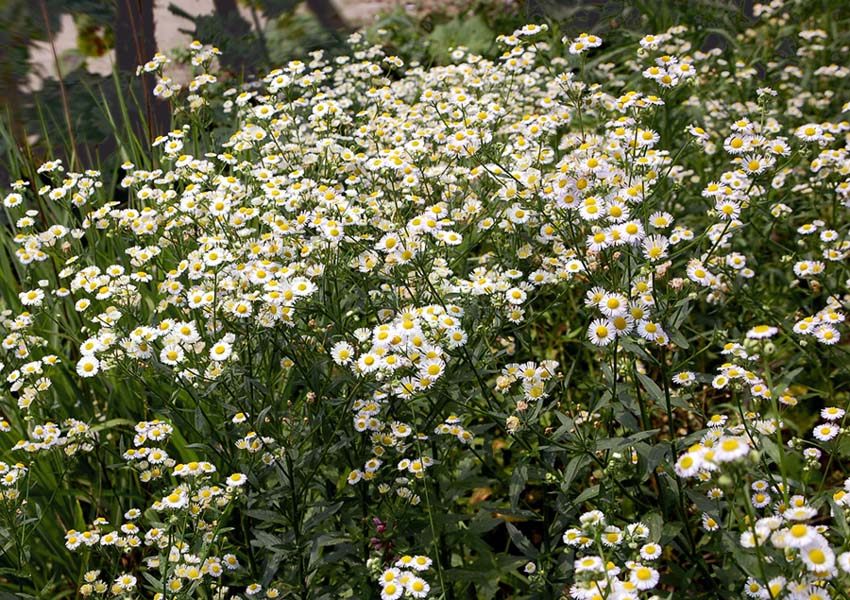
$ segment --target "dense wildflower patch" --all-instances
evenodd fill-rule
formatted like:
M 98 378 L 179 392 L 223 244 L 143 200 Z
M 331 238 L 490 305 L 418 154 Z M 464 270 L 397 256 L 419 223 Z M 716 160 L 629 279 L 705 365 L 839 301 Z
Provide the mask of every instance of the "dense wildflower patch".
M 56 589 L 83 596 L 140 598 L 523 597 L 625 600 L 697 593 L 766 598 L 846 598 L 850 579 L 847 328 L 850 185 L 848 70 L 825 49 L 847 54 L 825 29 L 794 24 L 794 6 L 757 5 L 760 19 L 728 51 L 699 49 L 687 27 L 647 33 L 625 47 L 609 48 L 601 35 L 556 36 L 546 24 L 530 24 L 496 40 L 501 54 L 493 60 L 456 47 L 447 66 L 411 65 L 357 33 L 348 56 L 329 58 L 317 51 L 239 87 L 216 70 L 218 50 L 198 42 L 189 47 L 196 75 L 184 90 L 162 72 L 170 59 L 158 54 L 138 70 L 159 77 L 153 93 L 172 107 L 173 129 L 152 141 L 150 153 L 122 164 L 115 195 L 107 175 L 54 159 L 32 167 L 4 195 L 13 275 L 0 327 L 4 387 L 0 487 L 10 586 L 30 586 L 25 564 L 39 538 L 58 553 Z M 749 59 L 748 49 L 789 36 L 797 46 L 793 59 Z

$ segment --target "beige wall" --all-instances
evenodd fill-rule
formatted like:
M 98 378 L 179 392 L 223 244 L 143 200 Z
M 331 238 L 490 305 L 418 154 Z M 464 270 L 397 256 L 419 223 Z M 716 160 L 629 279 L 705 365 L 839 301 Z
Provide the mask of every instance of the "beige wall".
M 180 28 L 188 28 L 192 24 L 171 14 L 167 8 L 169 2 L 173 2 L 188 13 L 196 15 L 211 14 L 214 9 L 212 0 L 156 0 L 154 14 L 157 42 L 157 46 L 164 51 L 187 45 L 191 41 L 189 37 L 179 32 Z M 399 0 L 333 0 L 343 18 L 350 24 L 363 24 L 376 14 L 379 9 Z M 50 44 L 43 42 L 33 44 L 31 55 L 32 71 L 27 85 L 31 89 L 40 88 L 43 77 L 55 77 L 57 71 Z M 67 52 L 76 48 L 76 29 L 72 17 L 66 14 L 62 17 L 60 30 L 56 33 L 54 41 L 57 53 L 64 58 L 60 63 L 65 65 L 65 70 L 75 62 Z M 89 72 L 105 75 L 111 72 L 114 59 L 114 50 L 103 57 L 87 59 Z M 253 23 L 249 9 L 239 7 L 247 21 Z M 185 74 L 171 72 L 172 77 L 179 80 L 185 78 Z

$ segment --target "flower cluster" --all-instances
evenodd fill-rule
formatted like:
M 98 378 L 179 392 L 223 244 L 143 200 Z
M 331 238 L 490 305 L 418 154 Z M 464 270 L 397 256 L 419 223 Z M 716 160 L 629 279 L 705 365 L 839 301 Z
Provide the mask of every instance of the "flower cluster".
M 750 577 L 743 588 L 748 597 L 761 599 L 774 598 L 832 598 L 826 583 L 839 577 L 846 580 L 850 570 L 850 551 L 837 555 L 824 534 L 828 531 L 828 527 L 810 523 L 818 514 L 817 509 L 813 508 L 803 496 L 794 495 L 775 514 L 763 517 L 752 523 L 750 529 L 741 534 L 740 543 L 743 548 L 761 548 L 762 553 L 777 551 L 777 561 L 784 560 L 789 567 L 784 571 L 791 577 L 778 576 L 768 581 Z M 761 482 L 764 488 L 767 482 Z
M 164 487 L 162 497 L 150 504 L 151 513 L 134 507 L 124 512 L 122 523 L 112 525 L 107 518 L 99 517 L 84 531 L 70 529 L 65 534 L 65 547 L 74 553 L 89 548 L 101 548 L 109 561 L 120 561 L 123 557 L 148 549 L 145 565 L 161 576 L 162 586 L 168 593 L 158 592 L 156 598 L 175 598 L 205 585 L 216 589 L 225 573 L 239 569 L 240 563 L 235 554 L 220 551 L 226 544 L 220 533 L 223 523 L 247 478 L 244 474 L 235 473 L 227 477 L 224 486 L 209 482 L 217 470 L 210 462 L 196 461 L 177 465 L 163 449 L 143 445 L 152 441 L 164 446 L 174 430 L 172 424 L 159 420 L 136 423 L 133 447 L 125 453 L 125 459 L 137 462 L 142 471 L 139 480 L 145 483 L 170 476 L 180 482 L 175 488 Z M 121 595 L 136 591 L 138 579 L 130 573 L 119 575 L 110 585 L 101 576 L 102 570 L 93 570 L 86 573 L 79 592 L 83 597 Z
M 381 600 L 396 600 L 400 598 L 426 598 L 429 594 L 431 586 L 420 574 L 430 569 L 433 561 L 429 557 L 422 555 L 403 555 L 395 561 L 394 565 L 382 571 L 379 576 L 378 581 L 381 587 Z
M 603 598 L 610 600 L 636 600 L 657 587 L 661 578 L 656 562 L 662 555 L 662 545 L 650 540 L 651 530 L 641 522 L 630 523 L 623 528 L 608 523 L 605 514 L 597 510 L 581 514 L 578 527 L 568 529 L 563 535 L 563 542 L 577 554 L 572 565 L 575 581 L 569 591 L 570 597 L 580 600 Z

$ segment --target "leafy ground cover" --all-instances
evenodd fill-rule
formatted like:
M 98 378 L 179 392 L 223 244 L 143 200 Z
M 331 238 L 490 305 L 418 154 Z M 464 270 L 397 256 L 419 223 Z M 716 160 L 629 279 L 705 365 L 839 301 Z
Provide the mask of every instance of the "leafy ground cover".
M 530 24 L 492 40 L 492 58 L 455 46 L 438 66 L 393 53 L 399 33 L 386 29 L 351 36 L 347 55 L 310 54 L 243 84 L 217 71 L 219 50 L 196 41 L 189 50 L 196 77 L 183 89 L 162 73 L 169 59 L 158 54 L 139 69 L 158 78 L 155 93 L 171 110 L 171 132 L 149 141 L 122 125 L 130 102 L 95 102 L 113 130 L 123 163 L 116 174 L 78 167 L 75 157 L 34 162 L 7 142 L 13 178 L 2 196 L 8 224 L 2 231 L 2 413 L 0 424 L 0 590 L 19 598 L 561 598 L 618 600 L 660 598 L 847 599 L 850 579 L 847 303 L 850 206 L 848 55 L 850 12 L 843 3 L 773 1 L 729 31 L 695 25 L 601 34 L 562 35 L 555 22 Z

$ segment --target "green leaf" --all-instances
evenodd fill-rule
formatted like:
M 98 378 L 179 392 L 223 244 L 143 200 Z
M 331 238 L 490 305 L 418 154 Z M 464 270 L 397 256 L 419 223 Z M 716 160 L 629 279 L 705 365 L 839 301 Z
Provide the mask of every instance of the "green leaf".
M 651 438 L 657 434 L 661 429 L 653 429 L 651 430 L 642 431 L 631 435 L 626 439 L 628 445 L 633 445 L 638 442 Z
M 265 531 L 259 530 L 254 530 L 252 533 L 254 540 L 250 543 L 260 548 L 264 548 L 268 550 L 272 550 L 284 546 L 285 541 L 274 535 Z
M 647 465 L 649 470 L 652 471 L 666 460 L 670 452 L 670 446 L 666 443 L 661 443 L 651 447 L 647 455 Z
M 827 500 L 831 508 L 831 513 L 844 539 L 850 538 L 850 527 L 848 527 L 848 523 L 843 509 L 838 507 L 837 503 L 832 498 L 828 498 Z
M 316 528 L 320 524 L 338 512 L 344 504 L 343 500 L 328 505 L 322 510 L 316 514 L 312 515 L 304 524 L 303 528 L 306 532 Z
M 643 373 L 637 372 L 637 377 L 641 384 L 647 392 L 652 400 L 661 406 L 665 406 L 665 396 L 662 390 L 653 380 Z
M 781 463 L 781 455 L 778 447 L 776 443 L 771 439 L 765 436 L 762 436 L 760 441 L 761 445 L 765 452 L 772 461 L 777 464 Z
M 515 509 L 518 507 L 519 498 L 526 485 L 528 478 L 528 473 L 527 466 L 524 462 L 515 467 L 511 475 L 509 486 L 509 494 L 511 507 Z
M 639 345 L 635 342 L 627 337 L 623 337 L 619 342 L 623 349 L 627 352 L 634 355 L 645 362 L 651 362 L 652 360 L 651 356 Z
M 663 545 L 665 545 L 675 538 L 684 528 L 684 524 L 680 522 L 668 522 L 663 525 L 660 538 L 658 541 Z
M 655 435 L 661 430 L 658 429 L 651 430 L 643 431 L 631 435 L 626 438 L 618 437 L 612 437 L 601 440 L 596 443 L 596 450 L 614 450 L 625 447 L 631 446 L 640 441 L 650 438 Z
M 598 484 L 590 487 L 586 489 L 573 500 L 572 506 L 577 506 L 586 501 L 594 498 L 598 496 L 600 492 L 600 487 Z
M 642 518 L 642 521 L 646 524 L 650 531 L 648 541 L 655 542 L 657 543 L 662 537 L 662 530 L 664 526 L 664 520 L 660 512 L 653 512 L 649 513 Z
M 561 489 L 564 491 L 568 490 L 570 485 L 577 475 L 579 471 L 590 459 L 587 455 L 580 455 L 579 456 L 575 456 L 567 463 L 561 483 Z
M 515 526 L 509 522 L 505 522 L 505 525 L 511 540 L 523 554 L 525 556 L 533 559 L 537 556 L 539 552 L 531 543 L 525 535 Z
M 244 514 L 248 517 L 259 520 L 264 523 L 277 523 L 284 524 L 288 522 L 281 513 L 269 510 L 261 509 L 253 509 L 244 512 Z
M 628 444 L 628 442 L 624 438 L 620 437 L 610 437 L 597 441 L 595 445 L 596 450 L 613 450 L 624 446 Z
M 133 426 L 137 423 L 129 419 L 119 418 L 114 418 L 116 419 L 111 419 L 93 426 L 91 428 L 91 432 L 98 432 L 114 428 L 123 425 L 129 426 Z
M 503 522 L 503 520 L 490 516 L 490 512 L 478 512 L 478 515 L 466 524 L 466 531 L 472 534 L 479 535 L 490 531 L 495 528 Z
M 314 539 L 310 553 L 309 564 L 310 568 L 312 569 L 327 563 L 329 557 L 332 553 L 322 556 L 320 550 L 326 547 L 346 543 L 351 541 L 348 537 L 341 535 L 333 535 L 323 534 Z
M 689 349 L 689 344 L 685 337 L 681 333 L 678 328 L 672 328 L 667 331 L 670 340 L 680 348 L 685 349 Z

